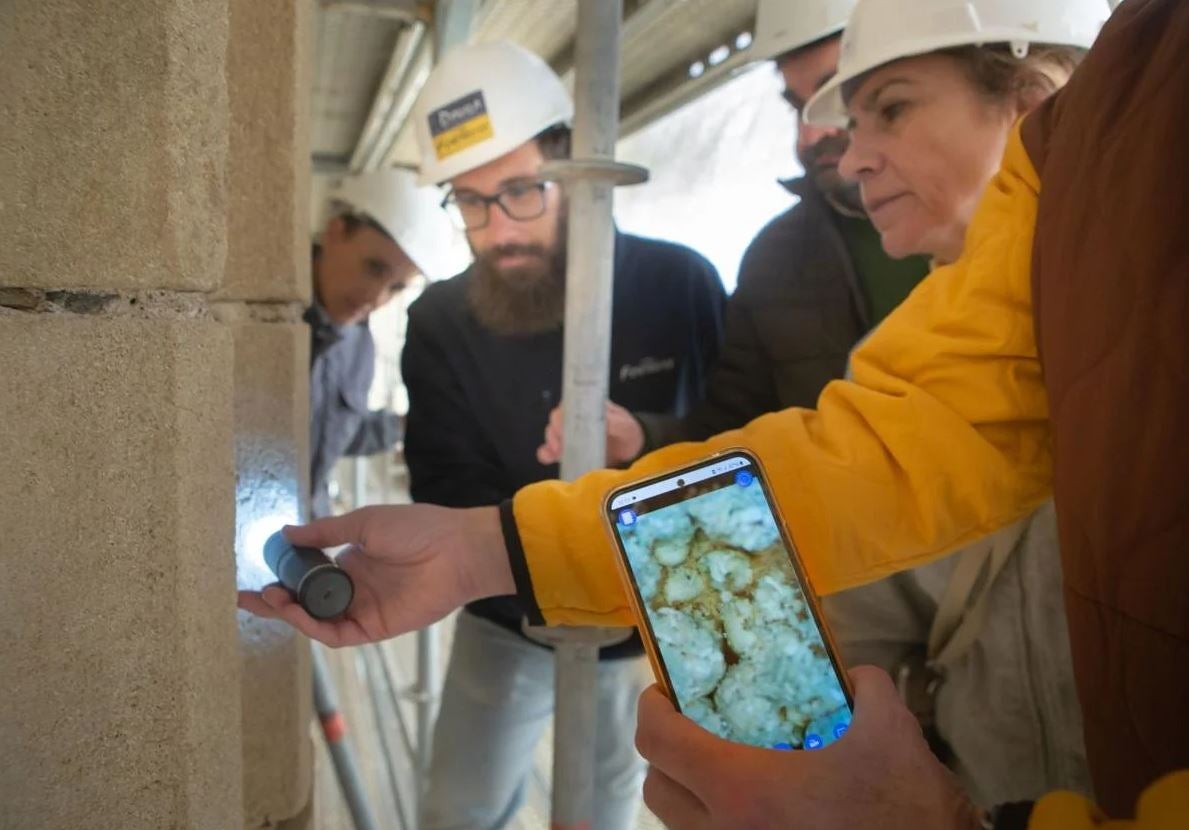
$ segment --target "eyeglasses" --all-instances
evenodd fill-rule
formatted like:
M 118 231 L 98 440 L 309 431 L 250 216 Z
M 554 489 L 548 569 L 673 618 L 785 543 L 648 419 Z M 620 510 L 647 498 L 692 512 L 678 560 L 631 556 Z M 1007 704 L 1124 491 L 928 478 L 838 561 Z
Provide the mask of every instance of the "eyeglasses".
M 490 207 L 495 203 L 513 221 L 529 221 L 544 215 L 547 205 L 545 193 L 555 183 L 535 180 L 522 180 L 509 183 L 491 197 L 467 190 L 451 192 L 441 204 L 464 230 L 471 231 L 482 229 L 490 223 Z

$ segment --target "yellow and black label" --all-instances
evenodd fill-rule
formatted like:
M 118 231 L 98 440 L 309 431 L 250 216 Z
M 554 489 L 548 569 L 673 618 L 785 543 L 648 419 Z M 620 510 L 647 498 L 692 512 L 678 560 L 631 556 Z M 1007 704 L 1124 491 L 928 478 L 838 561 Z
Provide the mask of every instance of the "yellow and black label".
M 476 91 L 429 113 L 428 120 L 437 158 L 441 161 L 466 149 L 493 137 L 493 131 L 482 92 Z

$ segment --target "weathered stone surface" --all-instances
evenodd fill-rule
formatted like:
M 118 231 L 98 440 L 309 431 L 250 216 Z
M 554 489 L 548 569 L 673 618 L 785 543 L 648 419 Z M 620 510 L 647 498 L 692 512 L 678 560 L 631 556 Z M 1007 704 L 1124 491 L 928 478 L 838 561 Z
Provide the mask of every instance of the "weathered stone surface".
M 244 827 L 251 828 L 269 827 L 300 814 L 308 804 L 313 783 L 313 758 L 310 730 L 312 712 L 309 643 L 283 623 L 256 618 L 240 611 L 242 674 L 244 783 Z
M 320 830 L 317 821 L 317 814 L 315 796 L 313 789 L 313 784 L 311 780 L 311 790 L 305 806 L 299 814 L 276 825 L 279 830 Z
M 308 485 L 308 330 L 300 324 L 244 323 L 232 325 L 235 343 L 235 419 L 238 581 L 242 587 L 256 588 L 274 579 L 259 557 L 264 539 L 284 524 L 298 520 Z M 239 613 L 242 682 L 245 827 L 263 827 L 297 815 L 308 802 L 312 783 L 312 757 L 309 733 L 312 712 L 309 649 L 306 639 L 284 624 Z
M 0 315 L 0 458 L 5 459 L 0 481 L 0 669 L 5 705 L 0 724 L 0 828 L 57 830 L 194 828 L 219 830 L 242 825 L 241 706 L 234 605 L 232 387 L 231 333 L 214 323 L 9 313 Z
M 258 0 L 231 0 L 231 22 L 227 69 L 231 116 L 228 167 L 228 250 L 227 271 L 220 297 L 239 300 L 297 300 L 308 304 L 310 293 L 310 238 L 308 233 L 310 186 L 309 106 L 313 3 L 303 2 L 262 2 Z
M 0 3 L 0 227 L 4 228 L 4 245 L 0 245 L 0 285 L 51 288 L 161 288 L 208 291 L 220 284 L 226 255 L 225 169 L 229 118 L 225 68 L 230 0 L 119 0 L 85 3 L 72 0 Z M 291 4 L 267 3 L 270 10 Z

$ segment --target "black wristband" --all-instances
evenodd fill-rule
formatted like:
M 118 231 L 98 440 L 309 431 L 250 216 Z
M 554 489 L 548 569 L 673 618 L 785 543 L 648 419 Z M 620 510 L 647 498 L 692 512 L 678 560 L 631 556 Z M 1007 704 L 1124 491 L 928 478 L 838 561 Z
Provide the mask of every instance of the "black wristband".
M 546 624 L 535 596 L 524 550 L 516 524 L 512 499 L 507 499 L 499 505 L 501 526 L 510 566 L 514 579 L 521 610 L 531 625 L 542 626 Z

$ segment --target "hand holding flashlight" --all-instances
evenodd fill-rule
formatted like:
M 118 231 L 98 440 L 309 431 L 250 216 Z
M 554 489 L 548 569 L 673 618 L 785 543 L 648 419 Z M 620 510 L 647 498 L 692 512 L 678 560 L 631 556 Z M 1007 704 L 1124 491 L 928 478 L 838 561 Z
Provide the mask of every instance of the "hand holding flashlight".
M 328 620 L 342 615 L 350 605 L 354 595 L 354 585 L 349 575 L 335 564 L 322 550 L 294 545 L 278 531 L 271 536 L 264 545 L 264 559 L 268 566 L 297 602 L 312 617 L 319 620 Z
M 334 619 L 318 619 L 302 602 L 302 577 L 289 576 L 288 568 L 309 573 L 326 573 L 308 565 L 300 567 L 286 557 L 271 558 L 284 547 L 269 548 L 270 564 L 287 587 L 269 585 L 262 591 L 240 591 L 239 607 L 263 617 L 281 618 L 306 635 L 335 647 L 378 641 L 416 630 L 439 620 L 463 604 L 480 598 L 516 593 L 516 585 L 502 534 L 498 508 L 491 507 L 460 510 L 426 505 L 368 507 L 301 527 L 286 527 L 283 541 L 296 549 L 348 546 L 332 564 L 354 584 L 354 597 L 342 615 Z M 310 586 L 307 581 L 305 598 L 322 599 Z

